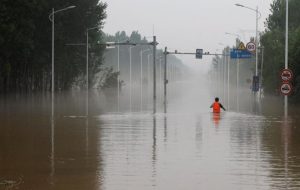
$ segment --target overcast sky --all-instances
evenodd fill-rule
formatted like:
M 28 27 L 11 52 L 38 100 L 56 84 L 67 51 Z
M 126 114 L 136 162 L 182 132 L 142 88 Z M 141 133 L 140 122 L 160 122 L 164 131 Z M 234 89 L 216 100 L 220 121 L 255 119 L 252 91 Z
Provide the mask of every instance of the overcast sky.
M 255 36 L 255 28 L 256 18 L 255 11 L 233 5 L 237 3 L 256 9 L 256 5 L 263 16 L 259 19 L 259 31 L 264 30 L 264 23 L 267 17 L 270 13 L 270 5 L 274 0 L 104 0 L 108 3 L 107 14 L 107 18 L 105 22 L 104 29 L 104 33 L 114 34 L 118 31 L 124 30 L 129 34 L 134 30 L 150 38 L 147 40 L 152 41 L 153 31 L 159 43 L 159 48 L 163 49 L 166 45 L 170 51 L 176 50 L 183 52 L 195 52 L 195 48 L 201 48 L 205 51 L 213 52 L 220 51 L 226 45 L 233 46 L 235 37 L 230 35 L 225 35 L 225 32 L 239 34 L 244 42 L 247 43 L 250 36 Z M 203 60 L 196 60 L 192 57 L 185 56 L 181 57 L 186 63 L 193 64 L 204 63 L 210 60 L 207 55 Z

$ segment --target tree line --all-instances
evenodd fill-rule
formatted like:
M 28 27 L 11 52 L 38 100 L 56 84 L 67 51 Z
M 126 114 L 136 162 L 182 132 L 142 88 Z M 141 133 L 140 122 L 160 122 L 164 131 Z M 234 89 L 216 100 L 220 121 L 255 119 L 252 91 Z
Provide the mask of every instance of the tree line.
M 281 82 L 279 75 L 280 70 L 284 69 L 285 59 L 285 36 L 286 2 L 281 0 L 274 0 L 271 6 L 271 13 L 265 22 L 266 28 L 264 32 L 262 32 L 260 41 L 261 45 L 264 49 L 263 82 L 266 93 L 279 94 L 279 86 Z M 289 68 L 293 71 L 294 75 L 294 79 L 292 82 L 294 87 L 294 92 L 291 97 L 291 101 L 300 102 L 300 19 L 300 11 L 299 13 L 300 5 L 300 0 L 290 0 L 289 3 L 289 44 L 288 48 L 289 52 L 288 57 Z
M 74 85 L 85 85 L 86 47 L 81 45 L 70 46 L 67 44 L 85 43 L 86 39 L 86 28 L 97 27 L 99 28 L 89 31 L 90 59 L 89 63 L 90 79 L 94 79 L 95 75 L 103 69 L 103 60 L 102 55 L 105 47 L 99 45 L 102 41 L 102 29 L 106 15 L 106 4 L 95 0 L 29 0 L 25 1 L 21 0 L 2 0 L 0 3 L 0 93 L 16 92 L 49 91 L 51 88 L 51 36 L 52 32 L 51 23 L 49 19 L 52 9 L 58 10 L 72 5 L 76 5 L 76 8 L 55 14 L 55 88 L 63 90 L 69 89 Z M 96 80 L 90 80 L 91 85 Z

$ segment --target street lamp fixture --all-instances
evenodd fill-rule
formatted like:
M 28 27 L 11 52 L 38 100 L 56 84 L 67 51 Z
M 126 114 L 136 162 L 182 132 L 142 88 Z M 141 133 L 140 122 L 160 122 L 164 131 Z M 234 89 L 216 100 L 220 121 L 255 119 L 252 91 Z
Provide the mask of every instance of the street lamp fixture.
M 235 4 L 236 6 L 245 7 L 243 5 L 237 3 Z

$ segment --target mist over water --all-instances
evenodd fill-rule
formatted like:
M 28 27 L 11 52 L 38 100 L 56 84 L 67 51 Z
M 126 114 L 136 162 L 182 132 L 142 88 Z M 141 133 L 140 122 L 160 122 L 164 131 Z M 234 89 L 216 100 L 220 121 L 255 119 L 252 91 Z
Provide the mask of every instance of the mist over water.
M 152 113 L 153 86 L 144 84 L 142 102 L 140 94 L 141 88 L 137 81 L 132 87 L 132 106 L 129 105 L 130 91 L 127 85 L 121 90 L 119 102 L 115 88 L 104 91 L 89 90 L 87 105 L 87 92 L 81 91 L 55 93 L 54 116 L 51 115 L 51 94 L 27 95 L 18 95 L 1 97 L 0 112 L 0 189 L 96 189 L 121 189 L 247 189 L 300 189 L 299 147 L 300 143 L 298 136 L 300 120 L 298 108 L 290 107 L 290 117 L 284 119 L 282 111 L 282 98 L 265 96 L 262 100 L 256 99 L 248 88 L 241 88 L 238 103 L 235 86 L 231 85 L 230 100 L 215 80 L 211 80 L 210 76 L 197 73 L 192 77 L 168 82 L 168 100 L 167 113 L 163 113 L 163 96 L 161 82 L 157 87 L 157 114 Z M 216 96 L 220 97 L 220 102 L 229 110 L 218 115 L 211 114 L 210 106 Z

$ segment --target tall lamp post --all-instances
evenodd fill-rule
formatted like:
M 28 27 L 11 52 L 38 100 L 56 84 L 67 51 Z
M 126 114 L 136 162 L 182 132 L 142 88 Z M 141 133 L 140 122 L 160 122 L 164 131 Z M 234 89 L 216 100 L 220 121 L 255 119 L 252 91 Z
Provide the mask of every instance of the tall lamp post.
M 86 116 L 88 116 L 89 108 L 88 110 L 89 98 L 89 31 L 95 29 L 99 28 L 97 27 L 93 27 L 91 28 L 87 28 L 86 31 Z
M 147 97 L 148 100 L 147 101 L 148 104 L 149 98 L 148 98 L 150 91 L 150 56 L 154 55 L 152 54 L 148 54 L 147 57 L 147 92 L 148 90 Z
M 237 112 L 239 109 L 239 59 L 237 59 L 237 100 L 236 98 L 237 102 Z M 240 35 L 232 33 L 225 32 L 226 35 L 230 35 L 235 36 L 240 40 Z M 228 82 L 230 79 L 230 63 L 228 62 L 229 63 L 228 66 L 228 74 L 227 72 Z M 228 93 L 227 97 L 228 99 L 228 108 L 229 106 L 229 100 L 230 102 L 229 97 L 230 97 L 229 90 L 229 81 L 227 85 Z
M 55 160 L 54 162 L 55 152 L 55 147 L 54 142 L 55 138 L 54 137 L 55 133 L 54 128 L 54 88 L 55 90 L 54 85 L 54 34 L 55 24 L 54 26 L 55 20 L 55 13 L 61 12 L 70 9 L 77 7 L 75 6 L 68 6 L 68 7 L 61 9 L 55 11 L 53 7 L 52 9 L 52 13 L 49 14 L 49 19 L 52 23 L 52 65 L 52 73 L 51 71 L 52 79 L 51 90 L 52 94 L 51 109 L 51 176 L 53 176 L 55 171 L 54 168 Z
M 225 91 L 226 87 L 225 89 L 226 83 L 226 74 L 225 76 L 226 70 L 226 57 L 225 59 L 226 54 L 225 56 L 226 53 L 224 48 L 222 48 L 222 55 L 223 53 L 222 58 L 222 71 L 223 89 L 222 87 L 223 91 L 223 99 L 225 100 L 226 95 L 224 94 L 226 94 Z M 224 44 L 220 42 L 217 44 L 221 46 L 224 47 Z
M 129 52 L 130 56 L 129 54 L 130 64 L 129 68 L 130 66 L 130 90 L 129 88 L 130 92 L 130 112 L 132 112 L 132 48 L 136 47 L 134 45 L 133 47 L 129 47 Z
M 143 91 L 143 53 L 145 53 L 149 51 L 151 51 L 151 49 L 147 49 L 145 50 L 141 50 L 140 54 L 141 64 L 140 62 L 141 66 L 140 65 L 141 69 L 140 77 L 141 83 L 141 90 L 140 94 L 141 92 L 140 97 L 141 95 L 140 102 L 140 107 L 141 111 L 142 111 Z
M 88 92 L 89 86 L 89 31 L 95 29 L 100 28 L 98 27 L 93 27 L 91 28 L 87 28 L 86 31 L 86 88 Z
M 257 5 L 256 9 L 254 9 L 250 7 L 239 4 L 234 4 L 237 6 L 245 8 L 256 12 L 256 35 L 255 39 L 256 49 L 256 57 L 255 72 L 255 76 L 258 76 L 258 50 L 257 52 L 258 48 L 257 50 L 258 46 L 258 20 L 259 18 L 258 13 L 261 17 L 261 13 L 258 11 L 258 7 Z
M 124 41 L 119 41 L 119 38 L 117 41 L 117 55 L 118 53 L 117 60 L 117 73 L 118 71 L 117 80 L 117 97 L 118 111 L 119 113 L 120 105 L 120 90 L 121 86 L 120 85 L 120 44 L 121 44 L 125 45 L 122 43 L 126 43 L 125 42 L 129 44 L 127 45 L 131 45 L 129 43 L 129 39 L 123 40 Z
M 55 90 L 54 85 L 54 37 L 55 23 L 54 25 L 55 21 L 55 14 L 59 12 L 65 11 L 76 7 L 77 6 L 71 5 L 73 6 L 69 6 L 65 8 L 61 9 L 55 11 L 53 7 L 52 9 L 52 13 L 50 14 L 49 15 L 49 19 L 52 23 L 52 90 L 51 88 L 52 94 L 52 99 L 54 96 L 53 97 L 54 92 L 54 88 Z
M 286 0 L 286 24 L 285 28 L 286 26 L 285 37 L 285 69 L 288 69 L 288 14 L 289 6 L 288 8 L 289 3 L 288 5 L 288 0 Z M 288 97 L 286 94 L 284 97 L 284 116 L 287 117 L 288 113 Z

